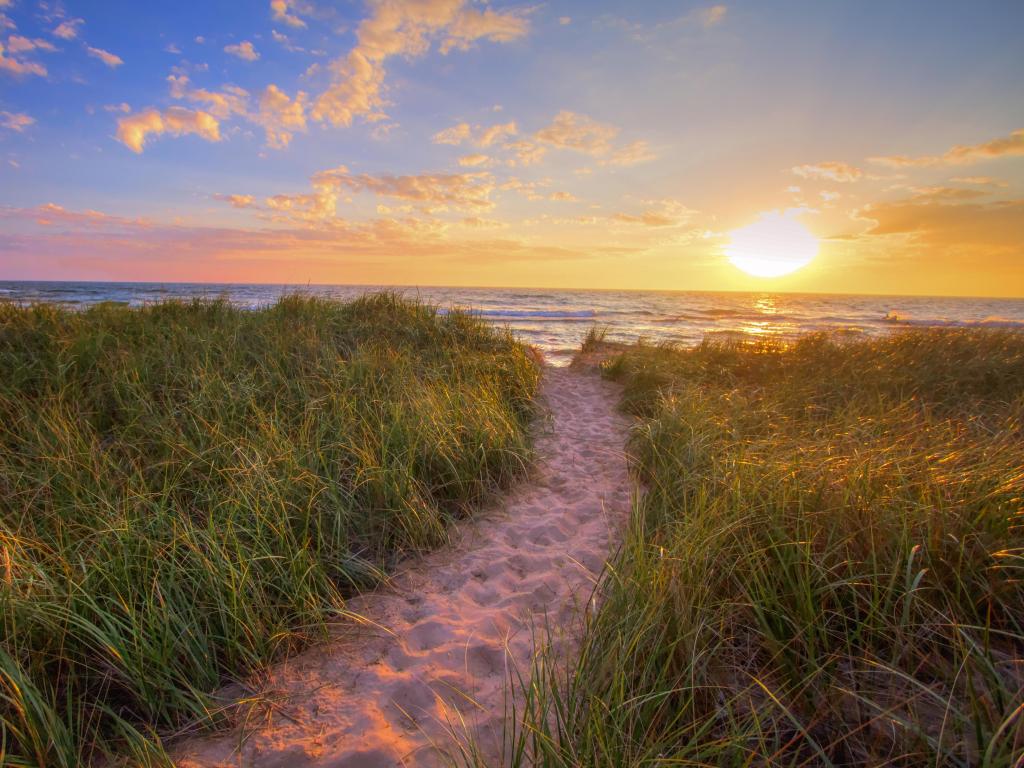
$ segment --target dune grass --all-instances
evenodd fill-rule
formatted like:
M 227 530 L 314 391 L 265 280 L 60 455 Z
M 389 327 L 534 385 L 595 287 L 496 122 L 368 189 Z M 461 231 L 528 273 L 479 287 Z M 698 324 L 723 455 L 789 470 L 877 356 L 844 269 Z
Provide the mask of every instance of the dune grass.
M 631 446 L 646 493 L 638 502 L 622 549 L 599 589 L 600 607 L 588 619 L 579 659 L 568 668 L 542 658 L 526 686 L 525 724 L 513 745 L 514 764 L 551 766 L 881 766 L 1019 766 L 1024 748 L 1024 335 L 982 330 L 907 332 L 876 340 L 852 341 L 816 334 L 792 343 L 707 342 L 693 349 L 640 346 L 613 359 L 606 373 L 624 383 L 624 407 L 641 418 Z
M 165 761 L 160 736 L 188 724 L 216 722 L 214 690 L 323 635 L 353 589 L 374 583 L 399 554 L 443 542 L 447 525 L 520 471 L 529 455 L 527 428 L 540 370 L 526 348 L 477 319 L 383 294 L 345 303 L 293 296 L 258 312 L 239 310 L 222 301 L 170 302 L 137 309 L 104 304 L 78 313 L 51 306 L 0 305 L 0 764 L 7 766 L 78 766 L 119 754 L 133 764 Z

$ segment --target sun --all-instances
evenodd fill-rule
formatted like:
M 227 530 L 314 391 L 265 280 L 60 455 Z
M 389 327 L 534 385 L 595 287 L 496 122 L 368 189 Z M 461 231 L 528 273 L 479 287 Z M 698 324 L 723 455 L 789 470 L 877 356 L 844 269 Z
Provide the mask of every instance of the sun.
M 751 275 L 759 277 L 777 277 L 791 273 L 805 266 L 814 259 L 819 249 L 819 241 L 802 224 L 786 213 L 773 212 L 764 214 L 754 223 L 730 233 L 730 242 L 724 249 L 725 254 L 733 265 Z

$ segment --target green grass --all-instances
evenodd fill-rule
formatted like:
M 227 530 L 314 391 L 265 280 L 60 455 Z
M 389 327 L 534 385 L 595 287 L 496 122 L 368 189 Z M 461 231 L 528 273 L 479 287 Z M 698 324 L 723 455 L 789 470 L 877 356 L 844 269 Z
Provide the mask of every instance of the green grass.
M 570 766 L 880 766 L 1011 766 L 1024 749 L 1024 335 L 981 330 L 905 332 L 882 339 L 846 342 L 820 334 L 793 343 L 706 343 L 693 349 L 638 347 L 615 358 L 605 372 L 624 384 L 624 406 L 641 418 L 631 446 L 646 494 L 638 501 L 622 549 L 599 588 L 599 608 L 588 619 L 579 659 L 567 667 L 542 657 L 526 685 L 525 725 L 512 744 L 517 765 Z
M 160 737 L 188 724 L 217 722 L 216 689 L 323 635 L 354 589 L 375 583 L 399 554 L 444 542 L 448 525 L 518 473 L 530 456 L 527 429 L 540 370 L 526 348 L 464 313 L 439 314 L 429 307 L 385 293 L 345 304 L 295 296 L 260 311 L 241 311 L 224 302 L 163 303 L 136 309 L 104 304 L 80 313 L 49 306 L 0 305 L 0 765 L 74 767 L 118 754 L 136 764 L 164 761 Z

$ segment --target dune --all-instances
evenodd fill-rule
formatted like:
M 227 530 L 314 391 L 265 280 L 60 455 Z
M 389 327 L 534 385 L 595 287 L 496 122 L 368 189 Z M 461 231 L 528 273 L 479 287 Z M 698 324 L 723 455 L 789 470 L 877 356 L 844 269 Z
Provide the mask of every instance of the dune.
M 389 585 L 348 602 L 352 620 L 342 623 L 333 642 L 312 648 L 272 669 L 259 686 L 259 694 L 235 702 L 235 730 L 187 739 L 174 749 L 175 763 L 183 768 L 207 768 L 242 765 L 263 768 L 318 766 L 337 768 L 447 765 L 459 760 L 472 742 L 479 763 L 490 766 L 503 764 L 516 673 L 528 676 L 534 653 L 534 629 L 554 627 L 560 653 L 572 652 L 574 631 L 628 513 L 631 487 L 623 451 L 630 419 L 616 410 L 619 387 L 579 367 L 564 369 L 546 368 L 540 397 L 546 411 L 537 438 L 538 463 L 531 475 L 487 512 L 456 530 L 452 546 L 409 560 L 399 568 Z

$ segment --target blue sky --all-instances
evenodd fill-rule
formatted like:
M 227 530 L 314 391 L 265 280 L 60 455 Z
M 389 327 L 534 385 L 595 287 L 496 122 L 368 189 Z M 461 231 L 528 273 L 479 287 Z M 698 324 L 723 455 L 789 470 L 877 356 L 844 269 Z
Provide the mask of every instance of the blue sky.
M 1024 4 L 1018 2 L 590 3 L 358 2 L 51 3 L 0 0 L 0 278 L 219 280 L 769 289 L 1021 295 L 1024 291 L 1024 45 Z M 813 264 L 789 277 L 765 283 L 738 272 L 722 254 L 730 232 L 776 210 L 798 218 L 822 243 Z

